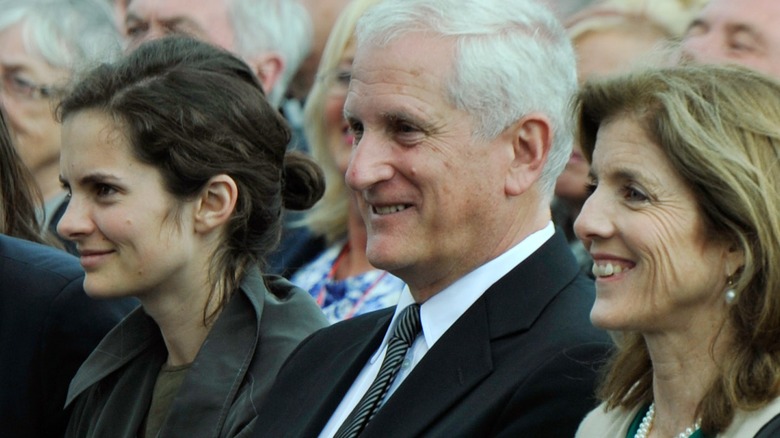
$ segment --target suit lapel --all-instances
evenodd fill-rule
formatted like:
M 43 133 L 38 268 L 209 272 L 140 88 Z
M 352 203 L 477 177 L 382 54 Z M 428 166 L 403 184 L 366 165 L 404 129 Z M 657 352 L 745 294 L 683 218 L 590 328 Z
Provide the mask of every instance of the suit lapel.
M 557 232 L 548 242 L 488 289 L 455 323 L 428 352 L 369 424 L 364 433 L 366 437 L 386 435 L 386 431 L 393 430 L 395 436 L 421 436 L 433 423 L 467 395 L 494 371 L 493 356 L 491 342 L 495 339 L 528 331 L 550 301 L 577 276 L 578 268 L 562 235 Z
M 490 321 L 491 339 L 502 337 L 514 332 L 529 330 L 538 317 L 559 292 L 576 279 L 579 273 L 579 268 L 562 232 L 557 232 L 541 247 L 492 286 L 488 290 L 483 297 L 486 301 Z
M 322 362 L 318 364 L 312 364 L 312 368 L 315 375 L 313 387 L 307 393 L 307 401 L 300 401 L 311 407 L 311 421 L 301 421 L 300 424 L 307 424 L 307 428 L 299 436 L 317 436 L 324 427 L 364 366 L 375 352 L 384 337 L 394 312 L 394 308 L 378 311 L 363 317 L 367 324 L 365 329 L 349 330 L 343 334 L 344 339 L 355 339 L 345 348 L 334 348 L 328 352 L 333 343 L 329 342 L 321 354 Z M 326 334 L 337 340 L 343 336 L 338 329 Z M 356 333 L 365 333 L 365 336 L 355 336 Z
M 432 421 L 440 416 L 467 394 L 493 371 L 487 314 L 483 300 L 478 300 L 439 340 L 428 352 L 368 425 L 364 433 L 366 437 L 377 436 L 386 436 L 386 431 L 393 430 L 393 436 L 420 436 Z

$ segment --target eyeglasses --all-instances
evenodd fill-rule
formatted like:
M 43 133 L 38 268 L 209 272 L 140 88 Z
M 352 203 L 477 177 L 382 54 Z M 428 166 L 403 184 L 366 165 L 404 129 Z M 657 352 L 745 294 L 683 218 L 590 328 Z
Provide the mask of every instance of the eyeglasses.
M 15 72 L 6 71 L 2 73 L 2 92 L 6 95 L 27 100 L 36 100 L 47 99 L 58 96 L 62 93 L 62 89 L 49 85 L 40 85 L 21 77 Z
M 346 94 L 348 90 L 351 78 L 351 70 L 342 68 L 338 68 L 327 71 L 318 78 L 323 82 L 328 94 Z

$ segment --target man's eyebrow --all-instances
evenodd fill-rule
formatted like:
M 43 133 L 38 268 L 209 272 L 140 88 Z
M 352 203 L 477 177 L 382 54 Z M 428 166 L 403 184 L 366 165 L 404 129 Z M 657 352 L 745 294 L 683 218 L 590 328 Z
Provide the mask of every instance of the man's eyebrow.
M 399 111 L 392 110 L 390 111 L 380 113 L 380 118 L 386 122 L 393 124 L 394 123 L 403 122 L 412 123 L 416 125 L 422 124 L 422 122 L 416 117 L 407 113 Z
M 131 22 L 143 22 L 144 20 L 133 12 L 128 11 L 125 15 L 125 24 L 127 24 Z
M 437 126 L 433 120 L 422 118 L 416 115 L 406 111 L 391 110 L 380 114 L 381 119 L 389 124 L 406 123 L 412 124 L 418 129 L 424 132 L 431 133 L 436 132 Z

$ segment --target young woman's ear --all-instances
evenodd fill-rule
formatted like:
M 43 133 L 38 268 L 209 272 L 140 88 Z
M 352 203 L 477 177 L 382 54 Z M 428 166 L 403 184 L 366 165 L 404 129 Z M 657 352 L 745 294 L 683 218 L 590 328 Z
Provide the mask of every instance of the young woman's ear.
M 237 200 L 238 190 L 236 183 L 229 175 L 221 174 L 210 179 L 201 193 L 196 205 L 195 214 L 195 231 L 201 233 L 206 233 L 228 222 L 235 208 Z

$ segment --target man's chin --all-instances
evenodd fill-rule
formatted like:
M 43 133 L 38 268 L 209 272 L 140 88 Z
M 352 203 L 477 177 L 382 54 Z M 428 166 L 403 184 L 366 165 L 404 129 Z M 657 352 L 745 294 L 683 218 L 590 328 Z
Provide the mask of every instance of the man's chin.
M 400 255 L 398 251 L 389 246 L 381 246 L 368 244 L 366 255 L 369 261 L 375 268 L 390 271 L 396 270 L 403 264 L 400 260 Z

